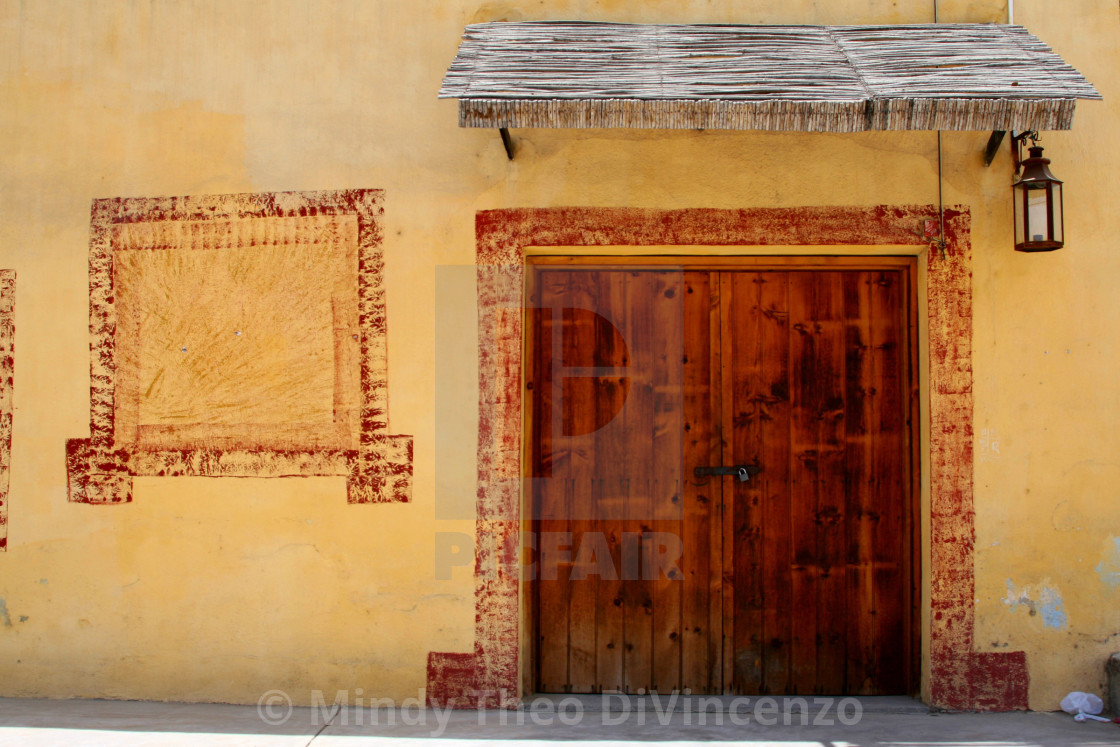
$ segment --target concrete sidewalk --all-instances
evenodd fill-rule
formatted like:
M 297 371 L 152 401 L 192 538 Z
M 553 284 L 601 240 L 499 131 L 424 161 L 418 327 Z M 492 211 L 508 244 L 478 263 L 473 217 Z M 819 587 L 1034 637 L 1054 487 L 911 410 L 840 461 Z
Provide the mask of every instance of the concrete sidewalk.
M 975 746 L 1120 747 L 1120 725 L 1095 722 L 1078 723 L 1061 713 L 935 713 L 907 699 L 865 699 L 838 712 L 836 703 L 812 703 L 806 715 L 799 704 L 766 704 L 757 712 L 751 703 L 727 701 L 701 713 L 697 708 L 619 700 L 605 705 L 589 698 L 541 698 L 524 711 L 448 711 L 414 708 L 376 710 L 356 707 L 288 708 L 284 703 L 252 706 L 77 700 L 0 699 L 0 745 L 35 747 L 46 745 L 133 747 L 137 745 L 316 747 L 371 745 L 475 747 L 513 739 L 522 744 L 556 745 L 571 742 L 583 745 L 613 745 L 641 741 L 670 745 L 690 745 L 713 741 L 729 741 L 749 745 L 781 745 L 785 747 Z

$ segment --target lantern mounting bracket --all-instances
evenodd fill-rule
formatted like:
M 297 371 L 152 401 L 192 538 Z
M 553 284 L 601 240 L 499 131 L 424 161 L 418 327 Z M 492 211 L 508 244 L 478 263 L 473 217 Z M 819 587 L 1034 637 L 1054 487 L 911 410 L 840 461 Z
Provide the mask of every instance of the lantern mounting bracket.
M 1028 130 L 1021 133 L 1011 132 L 1011 138 L 1012 154 L 1016 172 L 1018 172 L 1022 159 L 1021 152 L 1023 140 L 1029 139 L 1033 142 L 1037 142 L 1039 132 L 1032 130 Z M 1007 133 L 1005 130 L 993 130 L 985 147 L 984 158 L 984 165 L 987 167 L 991 165 Z
M 1019 173 L 1023 159 L 1022 154 L 1023 142 L 1029 139 L 1032 144 L 1037 144 L 1039 135 L 1037 131 L 1033 130 L 1028 130 L 1017 134 L 1013 130 L 1011 141 L 1013 162 L 1015 167 L 1015 174 Z

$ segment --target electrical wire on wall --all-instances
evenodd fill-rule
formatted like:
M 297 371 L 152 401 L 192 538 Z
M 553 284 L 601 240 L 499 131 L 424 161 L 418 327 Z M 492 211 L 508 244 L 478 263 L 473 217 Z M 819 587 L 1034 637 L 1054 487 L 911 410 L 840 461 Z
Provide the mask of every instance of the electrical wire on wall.
M 938 243 L 942 260 L 946 257 L 945 223 L 944 216 L 943 191 L 943 159 L 942 130 L 938 129 L 937 134 L 938 184 L 938 209 L 939 231 Z M 1007 24 L 1014 24 L 1014 0 L 1007 0 Z M 938 0 L 933 0 L 934 23 L 940 23 Z
M 938 128 L 937 135 L 938 211 L 939 230 L 938 243 L 941 258 L 945 260 L 946 254 L 945 228 L 943 196 L 943 162 L 942 131 Z M 939 23 L 939 15 L 938 0 L 933 0 L 934 23 Z

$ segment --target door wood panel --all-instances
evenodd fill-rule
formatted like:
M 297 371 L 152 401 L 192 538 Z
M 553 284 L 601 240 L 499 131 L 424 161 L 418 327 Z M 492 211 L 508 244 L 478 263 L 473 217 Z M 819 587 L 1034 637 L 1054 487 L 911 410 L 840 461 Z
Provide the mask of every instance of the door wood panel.
M 543 692 L 669 692 L 767 694 L 877 694 L 910 692 L 915 685 L 913 440 L 912 265 L 892 259 L 881 266 L 795 263 L 765 267 L 545 264 L 532 268 L 530 467 L 539 574 L 532 584 L 538 689 Z M 747 463 L 762 471 L 745 484 L 732 477 L 694 478 L 693 466 Z

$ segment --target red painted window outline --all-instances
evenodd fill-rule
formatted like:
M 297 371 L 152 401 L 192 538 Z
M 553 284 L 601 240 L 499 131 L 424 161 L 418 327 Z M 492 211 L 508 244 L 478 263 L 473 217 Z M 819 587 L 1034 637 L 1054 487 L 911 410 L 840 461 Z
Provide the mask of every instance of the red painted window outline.
M 92 205 L 89 262 L 91 361 L 91 438 L 67 440 L 68 495 L 71 502 L 105 504 L 131 502 L 133 476 L 240 476 L 245 477 L 346 476 L 349 503 L 409 502 L 411 495 L 413 437 L 388 433 L 386 322 L 381 224 L 382 190 L 342 190 L 338 191 L 264 193 L 159 198 L 116 198 L 95 200 Z M 360 428 L 357 449 L 274 450 L 201 448 L 141 450 L 114 441 L 114 396 L 116 392 L 115 335 L 117 321 L 113 287 L 114 225 L 138 222 L 232 220 L 271 217 L 319 216 L 355 215 L 358 223 L 357 252 L 358 325 L 360 332 Z

